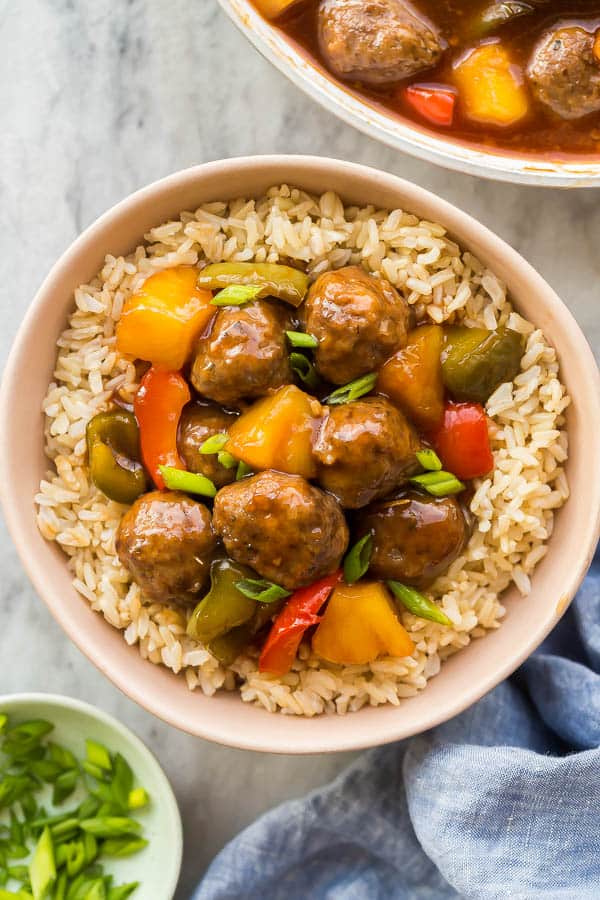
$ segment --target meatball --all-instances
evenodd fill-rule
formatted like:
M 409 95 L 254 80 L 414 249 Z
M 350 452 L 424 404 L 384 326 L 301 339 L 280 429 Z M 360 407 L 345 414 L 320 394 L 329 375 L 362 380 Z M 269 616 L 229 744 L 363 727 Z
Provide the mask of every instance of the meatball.
M 290 475 L 268 470 L 223 488 L 216 496 L 214 508 L 214 527 L 222 539 L 229 555 L 238 562 L 250 566 L 263 577 L 291 590 L 309 584 L 335 570 L 339 565 L 348 544 L 348 529 L 342 511 L 335 500 L 297 475 Z
M 224 406 L 237 406 L 241 400 L 257 398 L 293 380 L 289 362 L 285 330 L 290 327 L 285 311 L 279 306 L 269 301 L 257 301 L 242 307 L 225 307 L 219 310 L 213 321 L 210 333 L 201 337 L 196 346 L 191 372 L 192 384 L 199 394 Z
M 315 442 L 314 451 L 317 462 L 317 476 L 322 487 L 331 492 L 344 508 L 359 508 L 389 493 L 404 483 L 408 476 L 420 470 L 415 454 L 420 444 L 416 433 L 401 411 L 382 397 L 369 397 L 347 404 L 329 408 Z
M 443 48 L 441 39 L 431 23 L 417 12 L 407 0 L 322 0 L 318 12 L 319 40 L 320 48 L 331 71 L 339 77 L 372 85 L 383 85 L 406 78 L 435 65 L 440 58 Z
M 197 601 L 196 595 L 205 583 L 216 546 L 216 539 L 212 528 L 210 512 L 204 505 L 178 492 L 162 492 L 156 491 L 142 495 L 125 514 L 119 526 L 116 539 L 116 548 L 119 559 L 146 595 L 154 601 L 193 604 Z
M 545 34 L 534 51 L 528 67 L 528 75 L 535 95 L 543 103 L 564 119 L 575 119 L 600 110 L 600 58 L 594 54 L 595 35 L 581 27 L 572 25 L 558 28 Z
M 219 463 L 216 454 L 202 454 L 199 449 L 207 439 L 216 434 L 227 432 L 237 417 L 235 413 L 227 412 L 211 404 L 195 403 L 187 404 L 179 422 L 178 449 L 189 471 L 207 476 L 219 488 L 235 480 L 236 468 L 228 469 Z
M 470 535 L 470 524 L 462 507 L 454 497 L 435 498 L 415 491 L 408 491 L 397 497 L 373 504 L 361 513 L 356 535 L 360 537 L 368 533 L 373 534 L 373 545 L 369 573 L 376 578 L 391 579 L 419 587 L 425 587 L 446 570 L 462 551 Z
M 322 274 L 313 284 L 306 299 L 304 312 L 306 329 L 320 341 L 315 353 L 315 363 L 320 374 L 332 384 L 344 384 L 376 369 L 396 350 L 405 345 L 409 318 L 408 306 L 389 282 L 369 276 L 362 268 L 352 266 Z

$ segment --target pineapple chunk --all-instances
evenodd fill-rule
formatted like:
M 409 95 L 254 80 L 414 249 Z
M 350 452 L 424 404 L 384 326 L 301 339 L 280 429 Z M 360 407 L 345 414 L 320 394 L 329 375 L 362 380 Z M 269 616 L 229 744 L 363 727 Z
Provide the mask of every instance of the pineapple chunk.
M 520 68 L 512 62 L 507 50 L 500 43 L 487 43 L 476 48 L 456 65 L 454 71 L 454 81 L 459 90 L 459 95 L 465 115 L 473 121 L 501 127 L 511 126 L 525 117 L 529 111 L 529 102 Z

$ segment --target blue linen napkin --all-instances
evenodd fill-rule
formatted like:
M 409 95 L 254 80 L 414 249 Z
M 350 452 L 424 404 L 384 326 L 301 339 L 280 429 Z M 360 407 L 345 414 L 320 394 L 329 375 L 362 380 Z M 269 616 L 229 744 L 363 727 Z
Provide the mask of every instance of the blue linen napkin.
M 600 897 L 600 555 L 598 551 L 593 566 L 568 613 L 540 648 L 515 675 L 461 715 L 426 734 L 367 753 L 329 786 L 272 810 L 239 835 L 215 858 L 193 900 L 404 900 L 443 900 L 454 897 L 521 900 L 536 898 L 579 900 Z

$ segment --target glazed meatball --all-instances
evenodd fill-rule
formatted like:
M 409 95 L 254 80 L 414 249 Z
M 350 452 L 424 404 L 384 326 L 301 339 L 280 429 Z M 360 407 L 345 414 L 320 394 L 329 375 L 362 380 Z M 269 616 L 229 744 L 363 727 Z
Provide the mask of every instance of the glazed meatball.
M 594 54 L 595 35 L 578 26 L 565 26 L 549 32 L 541 39 L 534 52 L 528 68 L 528 74 L 535 96 L 563 119 L 575 119 L 600 110 L 600 58 Z
M 458 501 L 453 497 L 436 498 L 413 491 L 408 491 L 397 497 L 373 504 L 363 511 L 358 519 L 357 536 L 361 537 L 368 533 L 373 534 L 373 548 L 369 571 L 370 575 L 383 579 L 391 579 L 419 587 L 425 587 L 443 573 L 462 551 L 470 535 L 470 522 Z
M 416 432 L 402 413 L 386 399 L 379 397 L 370 397 L 344 405 L 330 407 L 317 436 L 314 447 L 320 484 L 337 498 L 342 506 L 350 509 L 365 506 L 373 500 L 384 496 L 404 483 L 409 476 L 420 469 L 415 454 L 420 445 Z
M 288 357 L 285 329 L 290 327 L 285 311 L 277 304 L 266 301 L 257 301 L 242 307 L 224 307 L 216 314 L 209 334 L 201 337 L 196 346 L 191 372 L 191 382 L 200 395 L 225 406 L 237 406 L 241 400 L 257 398 L 293 380 Z
M 157 491 L 142 495 L 125 514 L 119 526 L 116 539 L 116 548 L 119 559 L 146 595 L 154 601 L 193 604 L 197 601 L 196 595 L 205 583 L 216 546 L 216 539 L 212 528 L 210 512 L 204 505 L 178 492 Z
M 216 454 L 202 454 L 199 449 L 207 439 L 214 435 L 227 432 L 237 417 L 235 413 L 227 412 L 214 405 L 195 402 L 187 405 L 184 409 L 180 420 L 178 438 L 178 450 L 189 471 L 206 476 L 219 488 L 235 480 L 236 468 L 228 469 L 219 463 Z
M 435 65 L 442 53 L 442 41 L 431 23 L 417 12 L 407 0 L 322 0 L 318 12 L 319 39 L 320 49 L 332 72 L 342 78 L 372 85 L 383 85 L 406 78 Z
M 250 566 L 263 577 L 291 590 L 309 584 L 335 570 L 339 565 L 348 544 L 348 529 L 342 511 L 334 499 L 298 476 L 268 470 L 223 488 L 216 496 L 214 508 L 214 528 L 222 538 L 228 554 L 236 561 Z
M 362 268 L 351 266 L 323 274 L 313 284 L 307 297 L 304 310 L 306 330 L 320 341 L 315 353 L 315 363 L 320 374 L 332 384 L 344 384 L 376 369 L 396 350 L 405 344 L 409 318 L 408 306 L 389 282 L 369 276 Z

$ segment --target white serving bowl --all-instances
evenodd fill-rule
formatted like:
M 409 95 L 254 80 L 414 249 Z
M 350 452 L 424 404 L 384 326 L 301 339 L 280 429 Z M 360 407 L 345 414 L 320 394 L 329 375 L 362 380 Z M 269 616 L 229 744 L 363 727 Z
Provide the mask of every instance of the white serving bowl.
M 18 334 L 5 370 L 0 397 L 0 492 L 9 529 L 34 586 L 71 639 L 124 692 L 147 709 L 182 730 L 232 746 L 281 753 L 303 753 L 348 750 L 385 743 L 424 731 L 462 711 L 510 674 L 535 649 L 564 613 L 591 561 L 600 532 L 600 479 L 596 477 L 600 428 L 600 378 L 591 350 L 572 316 L 550 287 L 515 250 L 467 214 L 418 186 L 377 170 L 341 161 L 317 157 L 262 156 L 209 163 L 174 174 L 131 195 L 103 215 L 78 238 L 56 263 L 33 301 Z M 571 452 L 566 467 L 572 496 L 557 516 L 547 555 L 532 574 L 532 594 L 524 601 L 513 587 L 502 596 L 508 611 L 501 627 L 452 656 L 421 693 L 395 706 L 367 707 L 345 716 L 294 717 L 271 713 L 241 701 L 239 693 L 218 692 L 213 698 L 188 689 L 185 679 L 147 661 L 74 590 L 64 553 L 57 544 L 45 541 L 37 529 L 33 499 L 49 465 L 44 455 L 42 403 L 55 366 L 57 339 L 73 306 L 73 292 L 78 285 L 88 282 L 101 268 L 106 253 L 118 255 L 132 251 L 150 228 L 206 202 L 261 195 L 268 187 L 284 182 L 318 194 L 333 189 L 348 203 L 409 210 L 421 217 L 445 225 L 451 236 L 503 279 L 518 310 L 541 329 L 558 351 L 562 378 L 573 401 L 566 416 Z
M 586 161 L 585 157 L 563 161 L 515 154 L 502 150 L 486 149 L 470 146 L 421 128 L 417 124 L 386 114 L 354 94 L 317 66 L 291 43 L 281 31 L 265 20 L 247 0 L 219 0 L 221 7 L 258 50 L 296 85 L 330 112 L 372 137 L 396 149 L 447 168 L 490 179 L 540 186 L 577 188 L 586 187 L 600 187 L 600 160 Z

